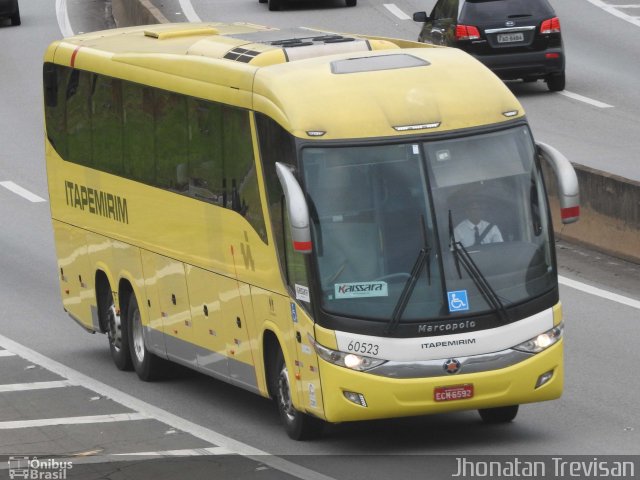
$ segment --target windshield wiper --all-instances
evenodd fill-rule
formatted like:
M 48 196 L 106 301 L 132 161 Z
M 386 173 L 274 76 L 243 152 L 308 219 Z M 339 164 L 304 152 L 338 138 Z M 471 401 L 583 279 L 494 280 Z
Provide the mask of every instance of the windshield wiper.
M 448 215 L 450 243 L 450 249 L 454 255 L 456 269 L 460 278 L 462 278 L 460 267 L 461 264 L 480 292 L 491 308 L 498 313 L 502 323 L 509 323 L 509 315 L 502 301 L 469 254 L 463 244 L 455 239 L 452 218 L 451 210 L 449 210 Z
M 420 250 L 412 268 L 410 275 L 405 284 L 393 311 L 392 316 L 385 330 L 385 334 L 389 335 L 393 333 L 397 327 L 410 299 L 420 274 L 426 263 L 427 267 L 427 274 L 429 285 L 431 282 L 431 272 L 429 259 L 431 248 L 428 243 L 427 235 L 424 216 L 420 215 L 421 228 L 423 237 L 423 246 Z

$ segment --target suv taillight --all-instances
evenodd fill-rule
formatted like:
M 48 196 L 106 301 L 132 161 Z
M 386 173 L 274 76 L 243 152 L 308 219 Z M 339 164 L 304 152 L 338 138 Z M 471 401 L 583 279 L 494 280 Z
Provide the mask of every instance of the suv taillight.
M 458 24 L 456 28 L 455 36 L 456 34 L 456 40 L 475 40 L 480 39 L 480 33 L 477 27 Z
M 550 19 L 544 20 L 541 25 L 540 33 L 543 34 L 560 33 L 561 30 L 559 18 L 555 17 Z

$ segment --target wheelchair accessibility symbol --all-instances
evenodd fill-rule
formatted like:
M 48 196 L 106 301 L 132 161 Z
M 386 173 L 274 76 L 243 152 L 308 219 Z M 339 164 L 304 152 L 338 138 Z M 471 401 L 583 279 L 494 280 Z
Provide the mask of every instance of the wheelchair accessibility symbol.
M 461 291 L 456 291 L 448 292 L 449 311 L 452 312 L 464 311 L 469 310 L 468 298 L 466 289 Z

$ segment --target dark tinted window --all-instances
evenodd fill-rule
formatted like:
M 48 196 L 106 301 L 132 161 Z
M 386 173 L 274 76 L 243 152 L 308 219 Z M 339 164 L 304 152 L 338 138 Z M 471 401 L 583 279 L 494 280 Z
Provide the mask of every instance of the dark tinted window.
M 92 119 L 91 110 L 91 94 L 93 85 L 94 75 L 87 72 L 83 72 L 76 70 L 71 72 L 68 83 L 66 86 L 66 103 L 59 106 L 59 108 L 66 108 L 67 152 L 69 161 L 89 166 L 93 166 L 91 139 L 91 123 Z
M 235 107 L 189 97 L 88 72 L 47 64 L 44 68 L 46 129 L 49 140 L 60 156 L 65 160 L 202 200 L 237 212 L 247 220 L 266 243 L 267 239 L 258 185 L 249 112 Z
M 457 18 L 459 5 L 459 0 L 441 0 L 437 2 L 434 8 L 433 14 L 435 19 L 451 19 L 455 20 Z
M 477 0 L 471 1 L 467 0 L 464 5 L 460 17 L 460 22 L 494 22 L 509 18 L 527 18 L 524 16 L 539 17 L 551 17 L 555 15 L 552 8 L 546 0 Z
M 296 162 L 296 153 L 294 139 L 288 132 L 273 120 L 261 114 L 256 114 L 256 123 L 267 194 L 267 199 L 273 228 L 273 232 L 284 272 L 291 276 L 286 267 L 285 262 L 287 254 L 291 255 L 290 251 L 285 245 L 287 234 L 285 233 L 286 221 L 284 214 L 284 194 L 275 169 L 275 163 L 280 162 L 294 166 Z

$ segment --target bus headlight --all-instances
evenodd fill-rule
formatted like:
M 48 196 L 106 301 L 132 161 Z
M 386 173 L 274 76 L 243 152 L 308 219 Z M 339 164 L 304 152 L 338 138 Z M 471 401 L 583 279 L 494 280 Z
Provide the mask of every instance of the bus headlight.
M 323 359 L 333 364 L 343 367 L 358 371 L 365 371 L 378 366 L 386 362 L 386 360 L 382 360 L 349 352 L 349 353 L 333 350 L 323 346 L 318 343 L 309 334 L 308 336 L 309 340 L 313 346 L 317 354 Z
M 562 322 L 559 325 L 533 338 L 514 347 L 515 350 L 531 353 L 539 353 L 556 343 L 562 338 L 564 326 Z

